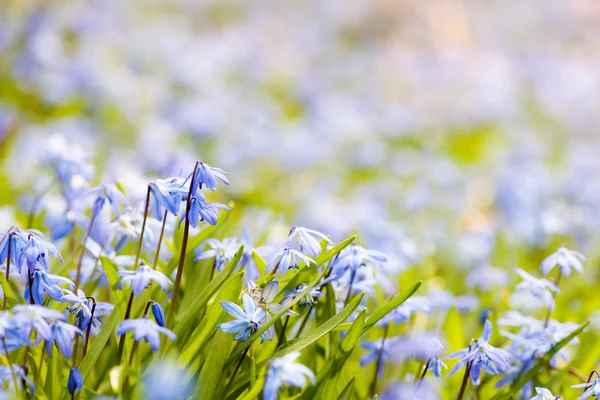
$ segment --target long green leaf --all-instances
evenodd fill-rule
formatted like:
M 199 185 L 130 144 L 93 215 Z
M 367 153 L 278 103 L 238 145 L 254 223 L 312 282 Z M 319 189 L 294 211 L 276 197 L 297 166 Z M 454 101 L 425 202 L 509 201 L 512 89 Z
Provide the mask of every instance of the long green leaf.
M 386 304 L 374 312 L 367 320 L 363 329 L 363 334 L 367 331 L 390 312 L 395 309 L 403 303 L 413 295 L 418 289 L 421 285 L 423 281 L 417 281 L 406 290 Z
M 120 317 L 119 307 L 115 307 L 104 323 L 99 333 L 96 338 L 92 343 L 89 348 L 79 367 L 81 373 L 85 381 L 91 373 L 93 368 L 110 337 Z
M 243 271 L 239 271 L 227 280 L 217 294 L 216 300 L 211 306 L 202 324 L 196 328 L 185 345 L 180 355 L 179 360 L 184 366 L 191 362 L 207 339 L 215 332 L 217 324 L 221 321 L 226 314 L 220 303 L 223 301 L 231 301 L 236 302 L 240 295 L 242 284 Z
M 185 333 L 201 310 L 207 304 L 210 299 L 230 276 L 239 262 L 244 250 L 244 246 L 242 244 L 236 253 L 233 259 L 229 261 L 222 271 L 216 275 L 213 280 L 209 283 L 201 293 L 197 295 L 196 299 L 193 303 L 193 306 L 184 311 L 178 319 L 178 322 L 173 330 L 177 334 Z
M 222 374 L 223 368 L 233 341 L 233 335 L 221 331 L 217 331 L 212 342 L 207 358 L 201 370 L 200 375 L 196 389 L 196 398 L 212 399 Z
M 353 377 L 344 388 L 340 394 L 337 399 L 340 400 L 349 400 L 351 399 L 354 392 L 355 383 L 356 377 Z
M 299 351 L 315 342 L 335 328 L 338 325 L 348 318 L 357 307 L 364 296 L 364 292 L 362 292 L 353 299 L 346 307 L 333 317 L 311 332 L 298 340 L 276 352 L 272 357 L 282 357 L 294 351 Z

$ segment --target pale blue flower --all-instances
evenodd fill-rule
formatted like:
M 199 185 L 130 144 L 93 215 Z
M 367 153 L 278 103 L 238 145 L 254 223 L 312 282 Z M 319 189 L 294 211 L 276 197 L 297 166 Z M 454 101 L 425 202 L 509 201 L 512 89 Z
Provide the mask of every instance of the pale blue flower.
M 492 325 L 490 321 L 485 321 L 482 337 L 474 341 L 473 345 L 466 349 L 460 350 L 446 357 L 447 359 L 460 358 L 460 360 L 454 367 L 448 376 L 452 375 L 471 362 L 470 377 L 473 385 L 479 385 L 482 370 L 493 375 L 506 372 L 510 367 L 511 355 L 506 351 L 492 346 L 487 342 L 490 340 L 492 332 Z
M 157 351 L 160 346 L 160 340 L 159 333 L 163 334 L 173 341 L 176 340 L 176 335 L 170 330 L 164 327 L 159 326 L 154 322 L 147 318 L 141 318 L 137 319 L 128 319 L 121 322 L 117 330 L 116 335 L 119 336 L 131 331 L 133 332 L 134 340 L 139 341 L 143 339 L 149 343 L 153 351 Z
M 257 285 L 249 279 L 247 279 L 248 294 L 253 300 L 256 306 L 266 309 L 265 322 L 270 320 L 272 316 L 280 312 L 285 307 L 286 299 L 280 303 L 273 303 L 273 299 L 277 296 L 279 289 L 279 285 L 278 281 L 272 281 L 266 285 L 264 289 Z M 274 325 L 271 325 L 266 332 L 266 339 L 270 340 L 274 339 L 275 329 Z M 284 315 L 292 315 L 296 316 L 300 315 L 289 309 Z
M 139 295 L 142 291 L 148 287 L 151 281 L 155 282 L 165 291 L 169 285 L 172 285 L 171 281 L 162 273 L 151 268 L 144 264 L 141 264 L 139 268 L 135 271 L 123 270 L 116 272 L 121 278 L 119 284 L 119 288 L 122 289 L 123 285 L 129 285 L 131 284 L 134 295 Z
M 358 245 L 351 245 L 342 250 L 337 257 L 334 258 L 331 267 L 333 269 L 333 273 L 339 277 L 341 277 L 348 271 L 354 273 L 361 267 L 363 267 L 369 264 L 379 266 L 388 261 L 387 257 L 382 253 L 372 250 L 368 250 Z
M 307 383 L 307 381 L 314 385 L 316 382 L 314 374 L 310 369 L 303 365 L 295 362 L 301 353 L 296 351 L 288 354 L 281 358 L 274 358 L 269 364 L 269 368 L 267 372 L 263 392 L 263 400 L 277 400 L 278 395 L 280 388 L 284 385 L 294 386 L 300 388 L 304 387 Z
M 188 215 L 186 212 L 187 208 L 183 208 L 181 213 L 179 227 L 189 214 L 189 223 L 192 227 L 196 228 L 199 221 L 204 221 L 212 225 L 216 225 L 218 219 L 219 209 L 231 210 L 231 208 L 223 204 L 214 202 L 215 203 L 208 203 L 202 194 L 198 192 L 190 198 L 189 213 Z
M 552 254 L 542 261 L 540 267 L 544 275 L 547 276 L 551 270 L 557 266 L 560 268 L 562 275 L 569 277 L 571 273 L 571 269 L 574 269 L 581 274 L 583 274 L 583 267 L 581 261 L 585 261 L 586 259 L 582 254 L 575 251 L 571 251 L 562 245 L 556 252 Z
M 306 306 L 311 306 L 318 303 L 315 299 L 322 298 L 325 294 L 321 290 L 322 287 L 328 283 L 336 279 L 336 275 L 333 275 L 321 281 L 321 282 L 306 293 L 298 304 Z M 290 300 L 295 298 L 299 296 L 307 287 L 306 283 L 301 283 L 293 290 L 282 293 L 287 296 L 286 300 Z
M 186 372 L 184 367 L 171 361 L 167 360 L 159 364 L 152 363 L 148 370 L 144 373 L 143 380 L 143 398 L 146 400 L 185 399 L 189 398 L 194 386 L 189 384 L 187 385 L 181 383 L 185 381 Z
M 304 262 L 306 266 L 310 266 L 311 263 L 317 266 L 317 263 L 311 258 L 303 254 L 296 250 L 289 248 L 285 248 L 276 254 L 266 267 L 266 271 L 268 272 L 272 271 L 276 268 L 284 274 L 291 269 L 298 270 L 300 262 Z
M 583 400 L 591 396 L 595 397 L 596 398 L 600 398 L 600 378 L 598 378 L 591 382 L 570 386 L 573 388 L 588 388 L 578 399 Z
M 394 337 L 392 338 L 380 338 L 375 341 L 364 341 L 360 346 L 368 352 L 360 358 L 360 366 L 363 367 L 374 361 L 379 360 L 378 377 L 379 379 L 383 374 L 385 361 L 393 358 L 398 347 L 396 346 L 399 339 Z
M 430 331 L 421 331 L 407 334 L 395 338 L 395 345 L 392 351 L 392 357 L 395 362 L 400 363 L 404 362 L 409 359 L 413 359 L 425 361 L 441 356 L 444 349 L 444 346 L 439 338 L 440 336 L 438 333 Z
M 216 191 L 217 180 L 221 181 L 227 185 L 231 184 L 226 176 L 228 173 L 219 168 L 211 167 L 207 163 L 200 162 L 197 169 L 193 180 L 195 185 L 198 189 L 202 189 L 202 185 L 206 186 L 206 187 L 212 191 Z M 193 193 L 196 194 L 196 188 L 193 188 Z M 187 178 L 190 179 L 191 175 Z
M 536 394 L 537 395 L 533 397 L 529 400 L 554 400 L 559 396 L 554 396 L 550 391 L 550 390 L 546 388 L 537 387 L 535 388 Z
M 284 246 L 297 250 L 314 258 L 321 253 L 321 247 L 320 242 L 317 238 L 325 241 L 330 244 L 334 244 L 327 236 L 320 232 L 311 229 L 300 227 L 293 227 L 290 232 L 288 238 L 284 241 Z
M 31 295 L 36 304 L 43 304 L 45 299 L 44 297 L 44 293 L 48 294 L 49 297 L 56 301 L 60 301 L 63 296 L 63 289 L 61 289 L 59 285 L 68 285 L 71 289 L 75 287 L 75 284 L 69 279 L 56 275 L 50 274 L 43 270 L 36 269 L 33 275 L 32 290 L 30 295 L 30 286 L 27 285 L 24 298 L 29 301 Z
M 16 265 L 20 273 L 23 265 L 27 266 L 31 273 L 34 273 L 38 263 L 46 270 L 48 270 L 48 256 L 52 255 L 57 258 L 62 262 L 63 260 L 60 254 L 54 245 L 32 234 L 29 234 L 27 243 L 20 253 L 18 261 Z
M 26 246 L 28 242 L 28 235 L 19 231 L 14 231 L 7 233 L 2 233 L 2 239 L 0 242 L 0 264 L 4 264 L 8 256 L 9 250 L 10 245 L 10 262 L 20 270 L 19 258 L 22 251 Z
M 545 304 L 552 311 L 555 305 L 554 298 L 554 294 L 558 294 L 560 292 L 557 286 L 549 280 L 541 278 L 536 278 L 520 268 L 515 268 L 515 272 L 524 280 L 516 285 L 516 290 L 526 290 Z
M 25 382 L 30 387 L 31 395 L 34 396 L 35 392 L 35 384 L 31 378 L 26 373 L 22 366 L 13 363 L 13 369 L 17 378 L 17 383 L 18 383 L 20 392 L 23 393 L 25 389 Z M 9 387 L 12 387 L 13 383 L 13 377 L 11 369 L 9 366 L 0 366 L 0 384 L 8 383 Z
M 54 343 L 61 353 L 66 359 L 70 359 L 73 352 L 73 344 L 75 337 L 77 334 L 83 337 L 83 331 L 73 325 L 60 321 L 53 321 L 50 325 L 53 339 L 44 341 L 47 353 L 52 357 L 52 344 Z
M 17 305 L 13 307 L 14 316 L 13 318 L 20 329 L 24 329 L 27 333 L 34 329 L 37 332 L 38 336 L 45 340 L 52 340 L 52 332 L 48 322 L 48 320 L 58 320 L 65 321 L 66 317 L 64 314 L 58 311 L 36 304 L 37 305 Z
M 103 184 L 89 190 L 86 194 L 86 196 L 95 195 L 96 197 L 92 213 L 97 214 L 103 206 L 106 201 L 110 203 L 112 211 L 115 216 L 121 214 L 121 206 L 126 206 L 128 202 L 124 194 L 113 184 Z
M 234 339 L 242 341 L 247 339 L 261 326 L 260 323 L 265 319 L 266 314 L 263 308 L 259 307 L 257 308 L 253 299 L 249 295 L 245 294 L 242 297 L 244 309 L 242 310 L 239 306 L 232 302 L 225 301 L 220 303 L 225 311 L 235 318 L 235 320 L 220 324 L 216 327 L 227 333 L 237 333 Z M 265 332 L 261 336 L 261 342 L 268 339 Z
M 213 238 L 210 238 L 204 241 L 196 250 L 196 255 L 195 261 L 203 260 L 205 259 L 214 258 L 216 270 L 220 272 L 229 261 L 235 257 L 236 253 L 240 246 L 235 236 L 230 238 L 226 238 L 221 241 Z M 205 250 L 205 246 L 209 246 L 210 250 Z
M 150 208 L 154 216 L 157 220 L 162 221 L 163 215 L 166 210 L 175 216 L 178 214 L 180 208 L 180 204 L 184 197 L 181 187 L 184 183 L 181 178 L 174 177 L 174 178 L 152 180 L 149 185 L 151 197 L 150 198 Z

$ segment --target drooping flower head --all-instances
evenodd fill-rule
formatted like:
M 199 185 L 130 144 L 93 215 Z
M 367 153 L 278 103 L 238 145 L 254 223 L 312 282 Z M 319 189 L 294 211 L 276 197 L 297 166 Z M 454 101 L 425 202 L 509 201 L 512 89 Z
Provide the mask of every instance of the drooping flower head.
M 583 274 L 583 270 L 582 261 L 587 260 L 582 254 L 575 251 L 571 251 L 562 245 L 556 252 L 552 254 L 542 261 L 540 267 L 544 276 L 547 276 L 551 270 L 557 266 L 559 266 L 561 272 L 565 277 L 569 277 L 571 273 L 571 269 L 574 269 L 581 274 Z
M 236 253 L 240 246 L 235 236 L 230 238 L 226 238 L 221 241 L 211 238 L 204 241 L 196 250 L 197 258 L 196 256 L 195 261 L 206 259 L 214 258 L 216 270 L 220 272 L 229 261 L 235 257 Z M 205 250 L 206 246 L 207 246 L 211 249 Z
M 156 282 L 164 291 L 173 283 L 162 273 L 153 269 L 142 263 L 139 268 L 135 271 L 124 270 L 118 271 L 118 274 L 121 278 L 119 285 L 120 290 L 125 285 L 131 285 L 134 295 L 139 295 L 142 291 L 148 287 L 151 281 Z
M 301 354 L 296 351 L 288 354 L 281 358 L 275 358 L 270 362 L 266 377 L 263 393 L 263 400 L 276 400 L 280 389 L 284 384 L 301 388 L 305 386 L 307 381 L 314 385 L 316 382 L 313 372 L 308 368 L 302 364 L 294 362 Z
M 88 196 L 96 196 L 92 213 L 97 214 L 106 202 L 107 200 L 111 206 L 112 211 L 115 216 L 119 215 L 121 212 L 121 206 L 126 206 L 128 202 L 124 194 L 113 184 L 103 184 L 89 190 L 86 194 Z
M 290 231 L 288 238 L 284 241 L 284 246 L 301 252 L 301 253 L 309 255 L 314 258 L 321 253 L 321 249 L 320 242 L 317 238 L 325 241 L 330 244 L 333 244 L 329 238 L 322 233 L 311 229 L 300 227 L 293 227 Z
M 341 277 L 348 272 L 356 272 L 359 268 L 370 264 L 375 265 L 380 265 L 388 261 L 387 257 L 384 254 L 374 250 L 369 250 L 357 245 L 351 245 L 342 250 L 332 263 L 331 268 L 333 269 L 333 273 L 339 277 Z
M 165 210 L 176 216 L 179 211 L 181 202 L 185 193 L 181 189 L 184 183 L 181 178 L 173 177 L 174 178 L 158 179 L 153 181 L 148 184 L 151 196 L 150 201 L 150 208 L 152 213 L 157 220 L 162 221 Z
M 159 333 L 163 334 L 173 341 L 176 340 L 176 335 L 170 330 L 164 327 L 159 326 L 159 325 L 147 318 L 140 318 L 138 319 L 128 319 L 121 322 L 117 330 L 116 335 L 119 336 L 127 333 L 128 332 L 133 332 L 134 340 L 139 342 L 143 339 L 149 343 L 153 351 L 157 351 L 160 346 L 160 340 Z
M 213 226 L 217 224 L 219 209 L 231 210 L 231 208 L 223 204 L 214 202 L 212 203 L 208 203 L 203 195 L 199 191 L 190 198 L 189 213 L 186 212 L 187 208 L 183 208 L 180 214 L 180 221 L 179 226 L 189 215 L 189 224 L 196 229 L 198 222 L 204 221 Z
M 48 270 L 48 256 L 51 255 L 57 258 L 62 262 L 63 260 L 55 246 L 39 237 L 29 233 L 27 242 L 21 251 L 16 265 L 20 273 L 23 265 L 27 266 L 32 274 L 35 272 L 36 266 L 38 263 L 46 270 Z
M 203 185 L 212 191 L 216 191 L 217 180 L 219 180 L 227 185 L 231 184 L 226 176 L 228 173 L 221 169 L 209 166 L 208 164 L 201 162 L 200 161 L 193 180 L 195 185 L 198 189 L 202 189 Z M 196 194 L 196 188 L 193 188 L 193 193 Z M 187 178 L 190 179 L 191 175 Z
M 312 263 L 317 267 L 317 263 L 311 258 L 303 254 L 296 250 L 287 247 L 277 253 L 276 253 L 272 260 L 268 263 L 266 270 L 270 272 L 276 269 L 284 274 L 291 269 L 298 270 L 300 262 L 304 262 L 307 267 Z
M 587 390 L 578 398 L 581 400 L 587 399 L 588 397 L 592 396 L 596 398 L 600 398 L 600 378 L 598 378 L 591 382 L 570 386 L 573 388 L 587 388 Z

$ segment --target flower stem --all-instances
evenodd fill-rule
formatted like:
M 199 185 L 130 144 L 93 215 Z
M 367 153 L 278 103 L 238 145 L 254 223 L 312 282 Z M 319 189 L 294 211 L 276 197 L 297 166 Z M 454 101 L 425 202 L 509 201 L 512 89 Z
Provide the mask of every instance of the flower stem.
M 428 359 L 423 370 L 422 374 L 417 382 L 417 387 L 419 387 L 423 381 L 429 368 L 430 367 L 432 358 L 431 358 L 429 359 Z
M 6 266 L 6 280 L 8 285 L 10 273 L 11 251 L 11 247 L 12 237 L 14 234 L 13 232 L 9 232 L 7 237 L 8 243 Z M 4 290 L 3 303 L 3 311 L 6 311 L 7 303 L 6 290 Z
M 467 364 L 467 365 L 459 393 L 458 392 L 457 400 L 462 400 L 462 399 L 464 395 L 465 391 L 468 381 L 472 365 L 472 361 Z
M 84 237 L 82 249 L 78 260 L 75 281 L 75 287 L 79 287 L 81 276 L 81 267 L 86 249 L 86 242 L 90 235 L 92 227 L 94 223 L 96 216 L 96 212 L 92 212 L 90 219 L 90 224 L 89 224 Z
M 184 231 L 182 244 L 174 287 L 166 322 L 166 326 L 172 326 L 172 322 L 177 302 L 179 290 L 181 282 L 187 248 L 187 245 L 189 233 L 189 213 L 191 205 L 191 199 L 194 187 L 196 183 L 195 180 L 195 176 L 200 162 L 197 160 L 192 174 L 186 205 Z
M 144 215 L 143 219 L 141 232 L 137 250 L 136 255 L 136 257 L 134 265 L 134 269 L 137 269 L 142 247 L 144 237 L 145 229 L 147 218 L 150 198 L 151 188 L 149 184 L 148 187 L 146 197 Z
M 247 347 L 241 356 L 237 364 L 229 381 L 226 387 L 224 394 L 226 395 L 228 392 L 240 368 L 243 361 L 251 347 L 253 347 L 252 343 L 251 345 Z
M 163 216 L 163 220 L 160 234 L 156 251 L 155 258 L 153 264 L 153 269 L 156 270 L 161 248 L 161 246 L 164 234 L 165 227 L 167 216 L 167 211 L 166 209 Z
M 18 382 L 16 373 L 14 369 L 14 367 L 9 354 L 8 346 L 7 346 L 5 338 L 3 336 L 2 341 L 2 342 L 7 360 L 10 368 L 14 386 L 15 386 L 15 390 L 18 398 L 21 398 L 21 394 L 19 390 Z
M 345 302 L 345 306 L 347 305 L 349 301 L 351 296 L 352 288 L 355 277 L 356 271 L 354 270 L 353 269 L 352 273 L 348 290 Z
M 296 335 L 297 338 L 299 338 L 308 321 L 313 308 L 312 304 L 309 308 L 307 313 L 306 314 Z
M 28 278 L 29 288 L 30 300 L 30 304 L 35 304 L 35 302 L 33 296 L 33 290 L 32 286 L 33 282 L 33 274 L 28 269 Z
M 120 365 L 121 362 L 124 349 L 125 339 L 125 335 L 121 335 L 117 355 L 116 366 Z M 125 320 L 129 319 L 129 318 L 131 311 L 134 295 L 132 289 L 128 303 L 124 319 Z
M 374 397 L 376 393 L 378 376 L 381 364 L 383 360 L 384 347 L 386 338 L 387 337 L 389 325 L 386 325 L 385 327 L 380 349 L 379 349 L 377 358 L 376 362 L 375 373 L 371 384 L 370 391 L 370 397 Z
M 86 333 L 86 337 L 83 349 L 83 358 L 86 356 L 89 339 L 93 320 L 96 307 L 96 302 L 94 298 L 92 297 L 88 297 L 89 300 L 90 298 L 93 302 L 91 310 L 90 320 L 87 327 Z

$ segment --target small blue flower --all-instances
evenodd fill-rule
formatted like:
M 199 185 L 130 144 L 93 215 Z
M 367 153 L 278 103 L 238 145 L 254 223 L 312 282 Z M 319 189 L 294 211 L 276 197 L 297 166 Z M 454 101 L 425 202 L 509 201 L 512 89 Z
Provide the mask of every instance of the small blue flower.
M 535 388 L 536 394 L 537 395 L 530 399 L 531 400 L 554 400 L 558 398 L 558 397 L 553 395 L 550 391 L 550 390 L 546 388 L 537 387 Z
M 128 202 L 124 194 L 113 184 L 103 184 L 89 190 L 86 194 L 87 196 L 91 195 L 95 195 L 96 199 L 94 204 L 92 213 L 97 214 L 101 209 L 107 200 L 110 204 L 114 215 L 119 215 L 121 212 L 121 206 L 126 206 Z
M 62 262 L 63 260 L 55 246 L 32 234 L 29 234 L 27 243 L 20 253 L 18 261 L 16 265 L 20 273 L 23 265 L 26 265 L 29 269 L 31 273 L 34 273 L 38 262 L 45 270 L 48 270 L 48 255 L 52 255 L 57 258 Z
M 212 225 L 216 225 L 218 219 L 219 209 L 231 210 L 231 208 L 221 203 L 208 203 L 202 194 L 198 192 L 191 197 L 189 208 L 189 222 L 192 227 L 196 228 L 199 221 L 204 221 Z M 183 208 L 181 213 L 179 226 L 187 218 L 186 208 Z
M 83 386 L 83 377 L 81 373 L 78 368 L 74 367 L 70 370 L 70 372 L 68 380 L 68 390 L 71 395 L 72 395 L 77 391 L 81 391 L 81 390 Z
M 45 343 L 47 353 L 52 357 L 52 343 L 54 342 L 61 353 L 66 359 L 70 359 L 73 352 L 73 342 L 77 333 L 83 338 L 83 332 L 78 328 L 73 325 L 60 321 L 53 321 L 50 325 L 52 336 L 52 340 L 47 340 Z
M 510 368 L 511 355 L 506 351 L 492 346 L 487 342 L 490 340 L 493 328 L 491 323 L 488 319 L 485 323 L 482 337 L 474 341 L 473 345 L 466 349 L 460 350 L 446 357 L 447 359 L 460 358 L 460 360 L 454 367 L 448 376 L 452 375 L 469 363 L 472 363 L 470 373 L 470 377 L 473 385 L 479 385 L 482 369 L 491 375 L 507 372 Z
M 559 266 L 562 274 L 566 277 L 570 276 L 572 268 L 581 274 L 583 274 L 583 267 L 581 261 L 585 261 L 586 259 L 582 254 L 575 251 L 571 251 L 562 245 L 557 251 L 542 261 L 540 267 L 544 276 L 547 276 L 554 267 Z
M 147 318 L 142 318 L 138 319 L 131 319 L 125 320 L 120 323 L 116 333 L 117 337 L 131 331 L 133 332 L 134 340 L 139 341 L 143 339 L 149 343 L 153 351 L 157 351 L 160 346 L 160 340 L 159 333 L 163 334 L 173 341 L 176 340 L 176 335 L 170 330 L 164 327 L 159 326 L 154 322 Z
M 77 288 L 77 294 L 75 294 L 69 290 L 65 289 L 63 291 L 64 295 L 60 298 L 60 302 L 73 303 L 73 306 L 67 307 L 68 311 L 81 321 L 85 321 L 91 317 L 91 310 L 88 305 L 89 305 L 88 299 L 83 291 Z
M 322 298 L 325 294 L 321 290 L 322 287 L 328 283 L 336 279 L 335 274 L 323 280 L 319 284 L 314 287 L 300 300 L 299 304 L 306 306 L 311 306 L 317 303 L 316 298 Z M 286 301 L 295 298 L 299 295 L 305 290 L 308 285 L 301 283 L 293 290 L 282 293 L 287 296 Z
M 20 268 L 19 259 L 21 253 L 23 249 L 27 245 L 28 241 L 28 235 L 18 231 L 13 231 L 6 234 L 2 233 L 3 237 L 0 243 L 0 264 L 4 264 L 8 256 L 8 251 L 10 246 L 10 255 L 11 259 L 10 262 L 18 268 Z
M 178 214 L 181 202 L 184 196 L 181 187 L 184 183 L 182 179 L 174 177 L 175 178 L 159 179 L 152 181 L 149 185 L 151 196 L 150 208 L 154 216 L 157 220 L 162 221 L 163 215 L 166 210 L 175 216 Z
M 368 250 L 358 245 L 351 245 L 342 250 L 332 263 L 331 268 L 333 269 L 333 273 L 339 277 L 341 277 L 349 271 L 355 273 L 359 268 L 371 263 L 376 266 L 380 266 L 388 261 L 387 257 L 382 253 L 372 250 Z
M 310 266 L 311 263 L 317 266 L 317 263 L 311 258 L 303 254 L 296 250 L 289 248 L 284 248 L 284 249 L 275 254 L 274 258 L 270 261 L 266 268 L 268 272 L 278 269 L 280 271 L 284 274 L 291 269 L 298 270 L 300 262 L 304 262 L 306 266 Z
M 598 378 L 591 382 L 570 386 L 573 388 L 588 388 L 578 399 L 583 400 L 593 395 L 596 398 L 600 398 L 600 378 Z
M 21 393 L 23 393 L 25 388 L 25 382 L 29 386 L 31 391 L 31 395 L 34 396 L 35 392 L 35 384 L 32 379 L 28 377 L 24 370 L 22 366 L 14 364 L 13 367 Z M 4 384 L 6 382 L 10 385 L 14 384 L 13 383 L 12 369 L 8 366 L 0 366 L 0 384 Z
M 368 351 L 368 352 L 360 358 L 360 366 L 364 367 L 370 363 L 379 359 L 378 379 L 383 375 L 385 361 L 390 359 L 394 356 L 398 339 L 396 338 L 381 338 L 374 341 L 366 341 L 360 344 L 362 348 Z M 381 358 L 379 360 L 380 354 Z
M 155 302 L 153 302 L 151 308 L 152 312 L 156 322 L 160 327 L 164 327 L 166 326 L 165 321 L 165 317 L 164 312 L 162 308 L 159 303 Z
M 64 285 L 64 284 L 68 285 L 71 289 L 75 287 L 74 283 L 69 279 L 56 275 L 49 274 L 43 270 L 36 269 L 33 275 L 32 287 L 33 289 L 31 295 L 29 285 L 27 284 L 24 299 L 29 300 L 32 295 L 35 304 L 43 304 L 45 299 L 44 297 L 44 293 L 48 293 L 49 297 L 56 301 L 60 301 L 63 296 L 63 289 L 60 288 L 60 284 Z
M 30 332 L 34 329 L 43 340 L 52 340 L 52 332 L 47 320 L 58 320 L 65 321 L 66 319 L 65 315 L 58 311 L 39 305 L 17 305 L 13 307 L 14 316 L 13 319 L 19 328 L 25 330 L 26 332 Z
M 143 290 L 147 288 L 151 281 L 155 282 L 165 291 L 172 283 L 163 273 L 156 271 L 149 267 L 143 264 L 135 271 L 123 270 L 117 272 L 121 279 L 119 283 L 119 288 L 122 289 L 123 285 L 127 285 L 131 284 L 134 295 L 139 295 Z
M 515 290 L 526 290 L 545 304 L 552 311 L 555 305 L 554 298 L 554 294 L 560 293 L 558 287 L 550 281 L 546 279 L 540 279 L 533 276 L 520 268 L 515 268 L 515 272 L 524 280 L 516 285 Z
M 436 377 L 441 377 L 442 372 L 442 368 L 447 369 L 447 365 L 439 358 L 437 357 L 436 356 L 432 362 L 432 367 L 431 367 Z
M 228 173 L 219 168 L 211 167 L 207 163 L 200 162 L 197 169 L 193 180 L 195 187 L 197 184 L 197 188 L 202 189 L 202 184 L 212 191 L 216 191 L 217 180 L 221 181 L 227 185 L 231 184 L 226 176 Z M 196 192 L 196 187 L 193 190 L 194 195 Z M 191 173 L 189 178 L 190 180 Z
M 263 307 L 266 311 L 265 321 L 269 321 L 273 315 L 277 314 L 285 307 L 286 299 L 281 303 L 273 303 L 273 300 L 279 292 L 279 283 L 276 281 L 271 281 L 264 289 L 257 285 L 252 281 L 248 279 L 247 281 L 248 291 L 248 295 L 254 300 L 256 307 Z M 272 325 L 265 331 L 267 340 L 271 340 L 274 338 L 275 330 L 274 324 Z M 300 315 L 289 309 L 284 315 L 292 315 L 296 316 Z
M 261 326 L 260 324 L 265 318 L 266 314 L 262 307 L 257 308 L 253 299 L 248 295 L 244 293 L 242 300 L 243 300 L 244 310 L 234 303 L 226 301 L 220 303 L 225 311 L 235 318 L 235 320 L 220 324 L 216 327 L 227 333 L 237 333 L 234 339 L 236 340 L 245 341 Z M 268 338 L 264 332 L 261 336 L 261 342 Z
M 300 251 L 301 253 L 309 255 L 314 258 L 321 253 L 321 247 L 320 242 L 316 238 L 323 240 L 330 244 L 333 244 L 329 238 L 322 233 L 317 231 L 301 227 L 293 227 L 290 232 L 288 237 L 285 242 L 284 246 Z
M 267 373 L 263 393 L 263 400 L 276 400 L 280 389 L 283 384 L 301 388 L 305 386 L 308 380 L 313 386 L 316 382 L 314 374 L 310 369 L 303 365 L 294 361 L 300 356 L 300 352 L 295 351 L 288 354 L 281 358 L 275 358 L 271 361 Z
M 211 238 L 204 241 L 196 250 L 197 257 L 194 259 L 197 261 L 205 259 L 214 258 L 215 262 L 216 270 L 220 272 L 229 261 L 235 257 L 236 253 L 240 246 L 235 236 L 230 238 L 226 238 L 221 241 Z M 205 246 L 210 247 L 210 250 L 205 250 Z

